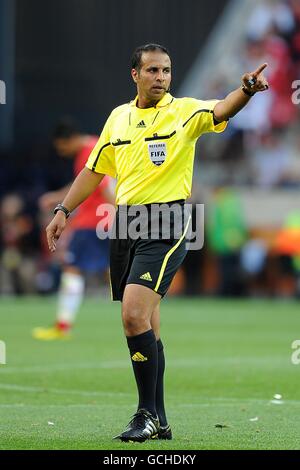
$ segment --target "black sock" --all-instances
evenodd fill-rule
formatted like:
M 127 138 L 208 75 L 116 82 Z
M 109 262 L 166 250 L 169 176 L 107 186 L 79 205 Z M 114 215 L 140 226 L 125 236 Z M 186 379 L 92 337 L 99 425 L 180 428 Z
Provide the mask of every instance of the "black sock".
M 156 409 L 159 420 L 161 426 L 167 426 L 167 420 L 165 412 L 164 403 L 164 379 L 165 361 L 163 344 L 160 338 L 157 342 L 158 356 L 158 371 L 157 375 L 156 398 Z
M 156 417 L 155 399 L 157 378 L 158 362 L 158 353 L 155 336 L 152 329 L 137 336 L 127 337 L 127 341 L 130 352 L 131 358 L 139 395 L 139 402 L 138 409 L 143 408 L 147 410 Z

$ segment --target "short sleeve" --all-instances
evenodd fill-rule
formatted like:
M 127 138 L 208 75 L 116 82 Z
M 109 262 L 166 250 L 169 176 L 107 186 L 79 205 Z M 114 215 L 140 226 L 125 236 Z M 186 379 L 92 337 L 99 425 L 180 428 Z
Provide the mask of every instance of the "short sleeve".
M 97 143 L 93 149 L 87 161 L 86 166 L 88 168 L 94 172 L 108 175 L 116 179 L 115 153 L 114 148 L 111 144 L 110 139 L 111 139 L 110 132 L 110 119 L 109 117 L 105 125 Z
M 193 111 L 183 125 L 187 134 L 191 138 L 199 138 L 202 134 L 212 132 L 221 133 L 226 129 L 227 125 L 227 121 L 225 121 L 215 124 L 213 111 L 215 107 L 219 100 L 193 100 Z

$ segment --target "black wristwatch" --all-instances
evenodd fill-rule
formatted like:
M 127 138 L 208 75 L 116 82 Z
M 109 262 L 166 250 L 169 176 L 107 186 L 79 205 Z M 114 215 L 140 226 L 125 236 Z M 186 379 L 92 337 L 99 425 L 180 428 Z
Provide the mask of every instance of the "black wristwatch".
M 247 96 L 252 97 L 254 96 L 256 92 L 252 92 L 247 88 L 246 88 L 245 84 L 244 86 L 243 84 L 241 88 L 242 90 Z
M 67 219 L 70 215 L 70 212 L 66 207 L 59 203 L 55 208 L 54 210 L 54 214 L 55 214 L 59 211 L 65 212 L 64 213 Z

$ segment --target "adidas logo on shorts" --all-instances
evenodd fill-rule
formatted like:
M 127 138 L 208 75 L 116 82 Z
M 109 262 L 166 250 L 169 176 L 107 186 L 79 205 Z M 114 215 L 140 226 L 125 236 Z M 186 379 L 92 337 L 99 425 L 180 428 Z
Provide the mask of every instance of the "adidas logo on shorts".
M 141 279 L 149 281 L 152 281 L 152 278 L 150 273 L 148 272 L 143 274 L 140 276 L 140 280 Z

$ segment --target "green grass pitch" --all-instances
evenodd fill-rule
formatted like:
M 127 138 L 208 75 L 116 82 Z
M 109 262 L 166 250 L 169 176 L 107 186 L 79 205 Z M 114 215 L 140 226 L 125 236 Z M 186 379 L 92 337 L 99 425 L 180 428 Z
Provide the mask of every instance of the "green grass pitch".
M 167 299 L 162 302 L 162 339 L 165 345 L 167 367 L 166 380 L 166 405 L 174 436 L 173 441 L 154 441 L 141 444 L 116 442 L 111 438 L 122 430 L 135 410 L 136 392 L 126 342 L 123 336 L 120 317 L 120 304 L 103 299 L 87 298 L 80 313 L 73 337 L 70 341 L 40 342 L 31 338 L 31 328 L 51 324 L 55 307 L 55 298 L 26 298 L 22 299 L 2 299 L 0 306 L 0 339 L 6 342 L 7 364 L 0 367 L 0 449 L 158 449 L 300 449 L 300 380 L 300 365 L 293 365 L 291 361 L 293 340 L 300 339 L 300 309 L 297 301 L 188 299 Z M 283 395 L 280 403 L 271 403 L 275 394 Z

